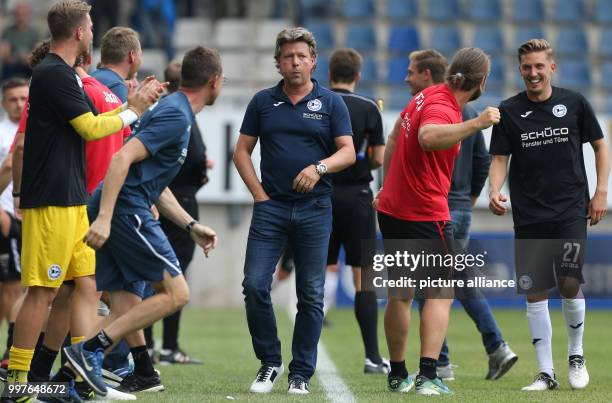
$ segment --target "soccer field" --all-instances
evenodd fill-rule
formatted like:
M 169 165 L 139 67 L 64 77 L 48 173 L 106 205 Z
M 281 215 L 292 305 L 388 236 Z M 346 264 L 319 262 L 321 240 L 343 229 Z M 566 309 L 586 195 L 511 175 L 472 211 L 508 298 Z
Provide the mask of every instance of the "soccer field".
M 533 349 L 531 345 L 524 310 L 497 310 L 496 317 L 506 339 L 520 359 L 510 372 L 498 381 L 485 381 L 484 376 L 487 370 L 487 359 L 476 328 L 461 308 L 452 311 L 448 335 L 452 363 L 459 365 L 455 370 L 456 380 L 448 383 L 456 395 L 448 398 L 444 396 L 444 401 L 477 402 L 601 402 L 610 401 L 612 394 L 612 376 L 608 370 L 607 361 L 612 354 L 612 345 L 608 343 L 610 336 L 610 313 L 606 311 L 587 311 L 585 335 L 585 355 L 591 378 L 590 386 L 584 391 L 572 391 L 567 382 L 566 337 L 561 311 L 552 311 L 554 361 L 562 389 L 549 392 L 521 392 L 520 388 L 530 383 L 537 369 Z M 139 400 L 145 402 L 212 402 L 229 401 L 226 396 L 232 396 L 237 401 L 279 402 L 292 401 L 329 401 L 317 375 L 312 380 L 310 397 L 291 397 L 286 394 L 286 372 L 270 395 L 256 396 L 247 392 L 259 365 L 253 354 L 243 309 L 200 309 L 190 308 L 185 311 L 181 324 L 181 345 L 188 353 L 205 361 L 203 366 L 158 366 L 167 390 L 161 394 L 138 395 Z M 362 402 L 386 402 L 416 399 L 414 392 L 403 395 L 393 395 L 386 391 L 385 377 L 381 375 L 367 375 L 362 374 L 363 354 L 359 331 L 351 309 L 331 311 L 329 317 L 332 325 L 323 329 L 322 340 L 342 379 L 356 400 Z M 291 321 L 284 310 L 277 309 L 279 332 L 283 345 L 284 363 L 287 368 L 290 358 Z M 418 364 L 418 325 L 411 330 L 407 355 L 408 370 L 414 371 Z M 380 336 L 381 352 L 387 354 L 383 330 L 380 322 Z M 162 326 L 156 325 L 157 338 Z M 418 321 L 418 315 L 415 311 L 414 319 Z

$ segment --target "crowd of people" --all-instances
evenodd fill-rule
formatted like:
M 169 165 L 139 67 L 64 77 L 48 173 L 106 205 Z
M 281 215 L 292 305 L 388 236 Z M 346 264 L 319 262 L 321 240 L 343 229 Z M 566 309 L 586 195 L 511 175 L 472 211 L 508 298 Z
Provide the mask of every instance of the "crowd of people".
M 341 246 L 353 271 L 356 316 L 364 348 L 364 374 L 386 374 L 389 392 L 428 395 L 453 395 L 446 382 L 455 378 L 445 338 L 453 299 L 457 297 L 476 325 L 489 361 L 488 380 L 497 380 L 507 373 L 519 359 L 504 339 L 486 299 L 475 289 L 401 287 L 388 289 L 384 321 L 389 360 L 378 349 L 378 294 L 371 284 L 368 249 L 363 242 L 375 239 L 377 220 L 388 255 L 415 246 L 439 254 L 467 251 L 472 209 L 489 176 L 490 210 L 498 216 L 507 213 L 507 197 L 501 193 L 508 169 L 516 245 L 518 292 L 526 295 L 528 324 L 538 363 L 538 374 L 524 391 L 542 391 L 558 388 L 552 356 L 552 331 L 548 307 L 548 290 L 559 287 L 568 336 L 569 383 L 573 389 L 585 388 L 590 382 L 582 347 L 586 305 L 580 289 L 587 224 L 594 225 L 607 215 L 608 147 L 589 102 L 579 93 L 552 86 L 551 79 L 557 67 L 552 47 L 545 39 L 532 39 L 520 46 L 517 56 L 526 90 L 478 114 L 469 104 L 485 91 L 491 60 L 480 48 L 461 48 L 450 62 L 434 49 L 412 51 L 406 79 L 412 98 L 397 118 L 385 144 L 380 103 L 357 94 L 363 57 L 353 49 L 337 49 L 330 58 L 329 89 L 311 77 L 317 65 L 316 39 L 307 29 L 286 28 L 277 35 L 274 54 L 275 66 L 282 78 L 276 86 L 258 91 L 247 106 L 232 159 L 253 199 L 253 214 L 246 244 L 243 287 L 247 321 L 255 355 L 262 364 L 249 388 L 252 393 L 269 393 L 285 371 L 270 292 L 280 257 L 291 254 L 296 281 L 297 309 L 288 374 L 288 394 L 306 395 L 317 365 L 317 348 L 324 318 L 326 272 L 335 270 Z M 46 16 L 51 37 L 26 53 L 31 79 L 7 78 L 1 88 L 5 118 L 0 123 L 0 283 L 0 317 L 9 323 L 7 345 L 0 374 L 8 386 L 37 382 L 69 385 L 64 395 L 2 392 L 3 401 L 80 401 L 94 398 L 135 399 L 134 393 L 165 390 L 154 363 L 201 364 L 178 346 L 181 309 L 189 300 L 189 288 L 184 275 L 198 245 L 207 257 L 218 244 L 216 231 L 198 221 L 197 191 L 208 182 L 206 146 L 194 116 L 220 96 L 225 79 L 220 54 L 214 49 L 198 46 L 167 66 L 163 83 L 152 77 L 137 78 L 143 52 L 136 30 L 113 26 L 100 37 L 101 63 L 91 74 L 93 36 L 91 6 L 80 0 L 64 0 L 53 5 Z M 408 372 L 405 355 L 413 299 L 420 309 L 420 352 L 417 371 Z M 597 186 L 590 198 L 581 149 L 589 141 L 596 158 Z M 160 357 L 151 354 L 150 326 L 163 318 L 164 334 Z M 463 278 L 468 273 L 434 266 L 425 275 L 443 279 Z M 372 171 L 382 166 L 384 185 L 375 195 L 371 190 Z M 258 142 L 261 150 L 261 178 L 257 174 L 251 156 Z M 491 144 L 487 152 L 482 131 L 493 126 Z M 60 351 L 64 353 L 59 371 L 50 373 Z M 537 241 L 558 240 L 554 247 Z M 389 271 L 390 280 L 400 271 Z

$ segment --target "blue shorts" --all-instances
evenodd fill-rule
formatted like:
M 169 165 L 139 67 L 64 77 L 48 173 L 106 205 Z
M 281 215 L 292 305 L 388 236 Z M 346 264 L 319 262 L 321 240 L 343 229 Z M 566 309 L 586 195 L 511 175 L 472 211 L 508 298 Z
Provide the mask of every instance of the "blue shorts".
M 173 277 L 182 274 L 179 262 L 159 222 L 149 214 L 134 214 L 132 215 L 117 215 L 113 216 L 110 235 L 103 247 L 96 252 L 96 282 L 98 291 L 110 291 L 125 290 L 144 298 L 145 282 L 162 282 L 164 269 Z M 90 220 L 93 221 L 97 215 L 97 211 L 90 211 Z

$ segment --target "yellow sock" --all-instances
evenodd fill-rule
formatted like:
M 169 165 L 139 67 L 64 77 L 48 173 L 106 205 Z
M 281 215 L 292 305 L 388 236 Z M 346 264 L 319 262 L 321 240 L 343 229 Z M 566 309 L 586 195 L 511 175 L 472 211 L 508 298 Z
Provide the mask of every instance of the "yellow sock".
M 22 371 L 26 373 L 30 370 L 30 366 L 34 353 L 34 349 L 23 349 L 16 347 L 13 345 L 10 350 L 9 355 L 9 370 L 15 370 Z
M 72 345 L 77 344 L 84 340 L 85 340 L 85 336 L 74 336 L 76 337 L 71 337 L 71 343 Z

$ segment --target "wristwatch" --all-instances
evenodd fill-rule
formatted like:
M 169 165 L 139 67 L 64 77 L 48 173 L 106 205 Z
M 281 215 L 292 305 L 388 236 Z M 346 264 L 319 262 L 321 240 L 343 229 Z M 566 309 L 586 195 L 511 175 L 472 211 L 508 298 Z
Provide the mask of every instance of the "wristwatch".
M 193 226 L 199 223 L 197 220 L 193 220 L 188 224 L 186 225 L 185 230 L 189 233 L 191 233 L 191 228 L 192 230 Z
M 317 172 L 319 176 L 324 176 L 327 172 L 328 168 L 326 164 L 319 161 L 315 166 Z

